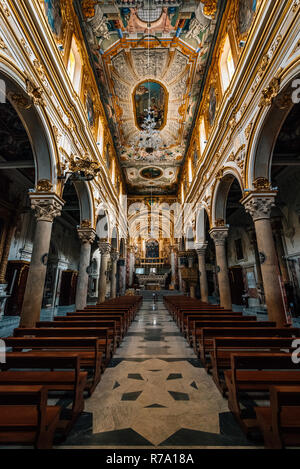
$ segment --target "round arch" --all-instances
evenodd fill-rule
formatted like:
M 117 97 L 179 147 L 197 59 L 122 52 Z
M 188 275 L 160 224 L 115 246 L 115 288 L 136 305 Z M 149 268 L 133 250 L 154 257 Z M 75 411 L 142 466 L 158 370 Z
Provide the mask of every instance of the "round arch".
M 291 97 L 295 91 L 292 87 L 293 81 L 300 78 L 299 69 L 300 59 L 295 62 L 289 68 L 282 72 L 281 77 L 280 89 L 279 93 L 272 103 L 270 107 L 262 107 L 253 126 L 252 134 L 250 138 L 248 150 L 246 158 L 246 183 L 248 188 L 253 189 L 255 180 L 259 178 L 264 178 L 271 182 L 271 170 L 274 148 L 281 129 L 287 117 L 294 105 L 294 103 Z
M 25 77 L 16 68 L 4 61 L 0 63 L 0 79 L 4 85 L 4 90 L 7 98 L 17 113 L 25 129 L 31 144 L 33 156 L 35 164 L 35 183 L 41 180 L 48 180 L 56 189 L 57 181 L 58 153 L 53 131 L 43 106 L 37 106 L 31 101 L 26 92 L 25 85 Z
M 222 220 L 226 224 L 226 209 L 228 194 L 230 190 L 232 183 L 236 178 L 243 193 L 244 188 L 240 175 L 231 168 L 227 170 L 229 171 L 224 171 L 223 176 L 218 182 L 215 187 L 212 197 L 212 212 L 211 216 L 212 222 L 212 226 L 216 226 L 218 220 Z
M 90 221 L 92 227 L 94 227 L 94 210 L 93 197 L 92 192 L 90 186 L 87 182 L 81 181 L 74 181 L 73 183 L 77 194 L 79 203 L 80 211 L 80 216 L 81 222 L 85 220 Z
M 206 207 L 202 207 L 197 211 L 196 216 L 196 231 L 195 233 L 196 243 L 202 243 L 206 241 L 206 233 L 207 223 L 209 226 L 209 213 Z

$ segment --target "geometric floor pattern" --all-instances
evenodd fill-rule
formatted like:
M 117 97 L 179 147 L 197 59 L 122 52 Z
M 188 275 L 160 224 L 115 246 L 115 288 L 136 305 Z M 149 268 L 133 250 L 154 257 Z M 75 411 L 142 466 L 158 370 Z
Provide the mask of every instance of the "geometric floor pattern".
M 153 310 L 151 301 L 144 300 L 143 304 L 125 339 L 115 355 L 114 359 L 104 373 L 101 380 L 92 397 L 85 400 L 85 411 L 66 440 L 56 448 L 76 447 L 109 448 L 139 447 L 194 448 L 243 448 L 256 447 L 243 434 L 228 409 L 227 400 L 221 396 L 211 378 L 201 366 L 199 361 L 178 330 L 161 301 L 157 305 L 157 310 Z

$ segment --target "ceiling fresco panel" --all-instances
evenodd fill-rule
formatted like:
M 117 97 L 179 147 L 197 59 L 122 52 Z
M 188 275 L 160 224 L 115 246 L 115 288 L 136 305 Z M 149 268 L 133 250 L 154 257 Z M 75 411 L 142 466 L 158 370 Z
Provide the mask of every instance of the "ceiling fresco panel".
M 128 186 L 128 192 L 132 194 L 144 194 L 150 191 L 154 194 L 176 194 L 180 167 L 183 163 L 188 143 L 188 139 L 197 107 L 198 99 L 216 30 L 218 11 L 212 16 L 207 16 L 204 12 L 204 1 L 196 1 L 133 0 L 129 1 L 117 0 L 113 2 L 99 1 L 85 18 L 81 0 L 74 0 L 81 9 L 81 26 L 86 39 L 110 127 L 114 140 L 116 149 Z M 147 166 L 161 171 L 161 176 L 147 179 L 142 177 L 141 173 Z M 149 145 L 143 144 L 147 139 L 141 138 L 144 127 L 149 134 Z M 145 112 L 150 106 L 150 113 Z M 145 117 L 149 118 L 147 123 Z

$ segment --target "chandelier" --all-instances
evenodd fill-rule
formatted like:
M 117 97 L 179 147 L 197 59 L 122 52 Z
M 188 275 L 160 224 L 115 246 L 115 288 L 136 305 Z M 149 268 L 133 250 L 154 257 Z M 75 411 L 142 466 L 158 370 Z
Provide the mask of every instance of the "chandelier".
M 153 113 L 153 111 L 150 106 L 148 109 L 145 109 L 146 116 L 144 122 L 141 126 L 142 130 L 136 138 L 135 145 L 138 149 L 143 150 L 150 154 L 154 152 L 152 151 L 158 150 L 162 147 L 163 143 L 159 131 L 155 129 L 156 123 Z

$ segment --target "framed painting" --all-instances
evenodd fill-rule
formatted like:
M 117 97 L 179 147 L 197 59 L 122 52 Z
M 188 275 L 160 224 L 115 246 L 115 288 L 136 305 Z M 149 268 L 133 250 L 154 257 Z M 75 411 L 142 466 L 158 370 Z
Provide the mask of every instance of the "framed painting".
M 210 92 L 209 106 L 208 113 L 208 118 L 210 126 L 212 126 L 214 122 L 215 118 L 216 110 L 216 106 L 217 102 L 216 99 L 216 95 L 215 88 L 212 86 L 211 85 Z
M 86 107 L 88 119 L 89 123 L 91 127 L 94 125 L 95 117 L 94 105 L 90 92 L 87 94 L 86 101 Z
M 163 128 L 166 122 L 167 108 L 167 92 L 163 86 L 157 82 L 153 81 L 147 81 L 138 85 L 135 89 L 133 95 L 133 102 L 136 121 L 136 125 L 141 129 L 146 117 L 148 116 L 148 110 L 150 107 L 151 116 L 155 121 L 155 129 L 159 130 Z

